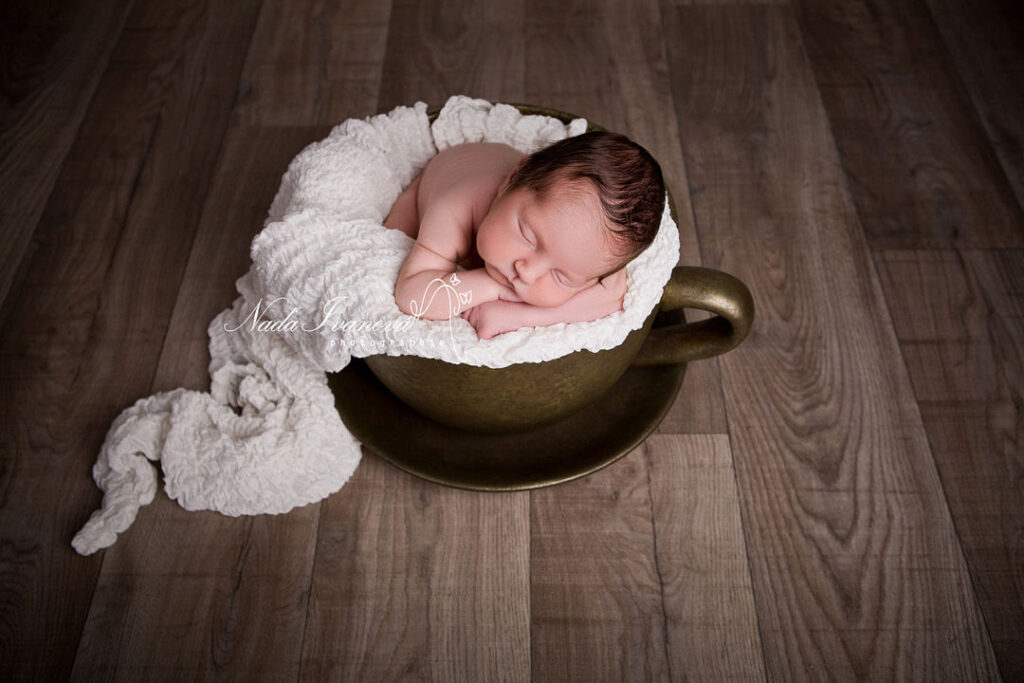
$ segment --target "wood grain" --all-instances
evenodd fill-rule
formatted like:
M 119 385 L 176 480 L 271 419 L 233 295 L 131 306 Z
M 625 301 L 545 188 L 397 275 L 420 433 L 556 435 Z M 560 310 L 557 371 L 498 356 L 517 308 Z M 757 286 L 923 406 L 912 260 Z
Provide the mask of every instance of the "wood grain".
M 105 0 L 101 2 L 64 2 L 49 4 L 11 0 L 0 6 L 0 189 L 0 304 L 5 300 L 19 272 L 25 277 L 27 269 L 18 270 L 60 171 L 132 4 L 132 0 Z
M 1019 573 L 1013 571 L 1014 538 L 1020 534 L 1020 490 L 1006 484 L 1005 471 L 1017 467 L 1020 453 L 1000 447 L 1000 419 L 986 417 L 1006 411 L 989 404 L 990 396 L 1019 394 L 1019 374 L 1011 354 L 994 354 L 994 334 L 1007 323 L 999 314 L 989 309 L 961 252 L 937 252 L 882 252 L 876 255 L 883 286 L 945 490 L 1003 678 L 1014 681 L 1024 673 L 1019 635 L 1023 620 Z M 868 14 L 857 3 L 848 6 L 841 21 L 834 5 L 824 17 L 819 6 L 805 12 L 805 34 L 829 47 L 814 57 L 817 73 L 837 71 L 870 86 L 886 98 L 893 93 L 920 95 L 916 107 L 928 106 L 929 128 L 920 133 L 930 144 L 912 152 L 906 144 L 898 148 L 919 167 L 938 171 L 951 167 L 971 176 L 961 179 L 942 173 L 958 190 L 918 194 L 915 203 L 928 209 L 905 212 L 904 223 L 912 234 L 926 234 L 933 229 L 936 214 L 954 215 L 967 238 L 941 240 L 950 245 L 1000 246 L 1018 243 L 1024 232 L 1019 196 L 1003 189 L 1019 186 L 1020 129 L 1006 115 L 1019 95 L 1012 86 L 1019 78 L 1012 18 L 992 5 L 972 6 L 970 10 L 932 2 L 932 13 L 945 39 L 944 47 L 923 4 L 907 2 Z M 855 195 L 862 197 L 894 196 L 893 171 L 847 162 L 845 149 L 840 145 L 846 165 L 859 165 Z M 838 140 L 861 134 L 863 123 L 881 118 L 862 109 L 857 120 L 843 115 L 849 98 L 824 96 Z M 841 50 L 876 33 L 897 38 L 888 44 L 879 63 L 843 59 Z M 884 216 L 860 211 L 868 235 L 885 233 Z M 831 24 L 850 26 L 850 17 L 866 22 L 837 45 Z M 984 258 L 978 275 L 1001 271 Z M 931 45 L 924 54 L 909 55 L 910 46 Z M 974 125 L 973 103 L 985 128 Z M 987 161 L 991 149 L 1002 164 Z M 992 385 L 1011 377 L 1000 391 Z M 961 82 L 970 97 L 958 94 Z M 807 28 L 807 16 L 818 29 Z M 992 145 L 976 131 L 987 133 Z
M 375 0 L 347 0 L 329 3 L 304 2 L 267 2 L 261 13 L 261 19 L 251 39 L 252 47 L 246 70 L 238 89 L 238 100 L 232 114 L 233 123 L 271 127 L 324 125 L 323 134 L 311 138 L 310 142 L 325 137 L 330 127 L 350 117 L 364 117 L 378 113 L 376 104 L 380 83 L 392 3 Z
M 724 435 L 651 436 L 642 448 L 650 475 L 650 491 L 653 514 L 656 557 L 666 624 L 666 646 L 671 680 L 764 680 L 765 672 L 747 555 L 744 545 L 739 500 L 728 437 Z
M 530 680 L 530 533 L 528 493 L 486 494 L 431 485 L 394 468 L 367 449 L 363 461 L 343 490 L 325 501 L 317 544 L 316 563 L 303 656 L 302 680 Z
M 161 493 L 156 504 L 147 509 L 105 563 L 76 666 L 75 674 L 136 680 L 154 671 L 173 672 L 174 677 L 226 677 L 294 680 L 299 677 L 320 515 L 320 504 L 305 506 L 285 515 L 230 518 L 214 513 L 187 513 Z M 316 3 L 289 3 L 289 21 L 283 21 L 281 3 L 268 3 L 250 18 L 249 33 L 234 43 L 249 47 L 239 83 L 260 82 L 234 109 L 177 301 L 153 389 L 170 389 L 183 384 L 204 390 L 208 388 L 207 326 L 212 318 L 235 299 L 234 281 L 249 268 L 249 243 L 261 226 L 288 162 L 304 146 L 326 135 L 328 126 L 309 124 L 284 127 L 291 120 L 301 123 L 315 116 L 345 118 L 329 82 L 315 82 L 300 92 L 292 87 L 287 109 L 278 108 L 281 88 L 260 69 L 268 54 L 278 57 L 294 43 L 294 28 L 307 25 L 318 10 Z M 198 600 L 167 601 L 167 592 L 204 597 Z M 154 544 L 167 532 L 186 543 Z M 339 41 L 346 38 L 342 23 L 335 21 Z M 261 43 L 249 45 L 250 35 L 261 36 Z
M 1024 469 L 1021 407 L 1024 403 L 1024 325 L 1024 298 L 1024 254 L 1018 250 L 994 251 L 884 252 L 877 255 L 880 275 L 938 467 L 1003 679 L 1019 680 L 1024 673 L 1024 547 L 1024 492 L 1020 487 L 1020 474 Z
M 441 3 L 426 3 L 415 0 L 395 0 L 388 37 L 386 57 L 378 104 L 382 111 L 423 100 L 431 110 L 439 110 L 450 96 L 459 94 L 502 102 L 520 102 L 523 95 L 524 63 L 523 2 L 519 1 L 507 2 L 491 2 L 487 0 L 463 0 Z
M 978 0 L 969 4 L 948 0 L 926 0 L 936 26 L 942 37 L 961 82 L 966 89 L 1014 191 L 1019 206 L 1024 206 L 1024 124 L 1020 115 L 1024 108 L 1024 50 L 1020 38 L 1024 31 L 1024 15 L 1018 3 L 995 0 Z
M 182 7 L 140 6 L 130 15 L 45 212 L 24 280 L 31 288 L 9 304 L 6 320 L 19 335 L 4 338 L 0 356 L 2 383 L 9 393 L 3 407 L 4 507 L 1 538 L 5 539 L 5 582 L 25 587 L 4 606 L 4 623 L 21 623 L 8 642 L 31 655 L 3 660 L 14 678 L 67 677 L 84 621 L 100 560 L 75 556 L 68 542 L 101 498 L 88 475 L 104 433 L 118 411 L 136 397 L 147 394 L 224 126 L 232 95 L 219 87 L 218 75 L 229 78 L 241 66 L 241 42 L 232 30 L 246 34 L 244 11 L 220 12 L 201 4 Z M 191 140 L 186 152 L 181 151 L 179 135 Z M 147 32 L 147 42 L 136 41 L 139 32 Z M 208 81 L 196 76 L 209 69 Z
M 762 640 L 769 677 L 787 680 L 828 677 L 885 679 L 919 675 L 994 679 L 997 675 L 992 653 L 867 248 L 849 195 L 793 12 L 787 8 L 733 6 L 716 8 L 679 8 L 665 14 L 679 126 L 692 182 L 705 190 L 693 199 L 698 231 L 710 265 L 735 273 L 752 289 L 759 317 L 747 342 L 720 360 Z
M 1024 234 L 1020 229 L 1012 189 L 960 83 L 922 0 L 897 0 L 883 3 L 870 0 L 843 0 L 839 2 L 798 1 L 800 24 L 826 113 L 834 125 L 834 137 L 852 196 L 872 249 L 969 247 L 976 248 L 1024 246 Z
M 658 565 L 654 550 L 654 526 L 647 468 L 638 450 L 615 464 L 581 480 L 534 492 L 531 500 L 532 667 L 535 680 L 584 680 L 593 681 L 664 680 L 669 678 L 666 623 Z

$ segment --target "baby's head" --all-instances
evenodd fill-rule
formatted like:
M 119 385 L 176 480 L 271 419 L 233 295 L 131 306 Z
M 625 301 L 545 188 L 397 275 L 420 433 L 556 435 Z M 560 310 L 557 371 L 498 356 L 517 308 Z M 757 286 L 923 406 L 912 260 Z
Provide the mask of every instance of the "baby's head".
M 503 284 L 512 285 L 525 302 L 541 306 L 557 306 L 604 277 L 621 269 L 651 244 L 659 228 L 665 199 L 665 189 L 660 166 L 646 150 L 619 133 L 590 132 L 560 141 L 523 159 L 514 170 L 477 231 L 477 249 L 490 275 Z

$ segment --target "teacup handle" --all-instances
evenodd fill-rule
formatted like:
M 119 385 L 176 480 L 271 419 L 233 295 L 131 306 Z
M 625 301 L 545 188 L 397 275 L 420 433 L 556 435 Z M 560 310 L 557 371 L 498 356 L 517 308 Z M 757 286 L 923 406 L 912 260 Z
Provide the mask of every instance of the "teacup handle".
M 754 303 L 749 291 L 741 281 L 723 272 L 706 268 L 681 266 L 674 268 L 659 305 L 663 311 L 686 307 L 702 309 L 718 315 L 698 322 L 652 327 L 632 366 L 644 366 L 681 363 L 716 356 L 736 347 L 748 334 L 754 318 Z

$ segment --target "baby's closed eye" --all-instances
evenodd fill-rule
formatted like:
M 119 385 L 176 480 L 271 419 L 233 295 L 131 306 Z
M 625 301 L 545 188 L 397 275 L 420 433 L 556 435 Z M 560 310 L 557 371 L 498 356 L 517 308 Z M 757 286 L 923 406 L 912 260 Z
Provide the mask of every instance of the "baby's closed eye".
M 518 220 L 517 223 L 518 223 L 519 231 L 524 240 L 533 247 L 534 242 L 533 242 L 521 220 Z

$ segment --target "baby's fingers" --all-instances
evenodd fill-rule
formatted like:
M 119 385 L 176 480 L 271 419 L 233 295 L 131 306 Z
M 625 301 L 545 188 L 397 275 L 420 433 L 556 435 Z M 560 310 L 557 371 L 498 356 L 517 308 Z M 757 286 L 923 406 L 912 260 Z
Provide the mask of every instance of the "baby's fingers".
M 523 299 L 516 293 L 514 289 L 508 288 L 504 288 L 499 294 L 499 300 L 510 302 L 523 302 Z

